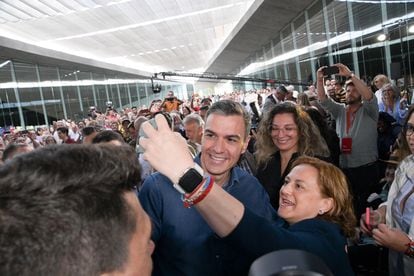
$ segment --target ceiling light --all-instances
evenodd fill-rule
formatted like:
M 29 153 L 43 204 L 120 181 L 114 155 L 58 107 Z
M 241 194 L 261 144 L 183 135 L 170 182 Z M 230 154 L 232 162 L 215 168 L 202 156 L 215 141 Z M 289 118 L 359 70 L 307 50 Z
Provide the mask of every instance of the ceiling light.
M 377 40 L 380 41 L 385 41 L 387 37 L 386 36 L 385 34 L 381 34 L 377 36 Z
M 408 30 L 409 33 L 414 33 L 414 24 L 410 26 Z

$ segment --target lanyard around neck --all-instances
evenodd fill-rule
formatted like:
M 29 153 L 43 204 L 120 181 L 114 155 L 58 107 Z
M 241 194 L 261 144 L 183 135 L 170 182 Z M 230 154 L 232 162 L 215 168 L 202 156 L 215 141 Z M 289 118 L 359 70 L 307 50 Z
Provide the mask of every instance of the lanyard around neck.
M 349 107 L 346 110 L 346 135 L 348 135 L 349 131 L 353 124 L 357 112 L 361 106 L 360 104 L 356 110 L 352 112 Z

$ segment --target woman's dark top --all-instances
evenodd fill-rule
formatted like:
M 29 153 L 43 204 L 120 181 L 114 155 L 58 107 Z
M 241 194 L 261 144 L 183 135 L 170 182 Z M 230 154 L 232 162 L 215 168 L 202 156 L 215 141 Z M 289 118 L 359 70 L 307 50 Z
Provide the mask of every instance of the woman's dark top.
M 265 189 L 269 195 L 272 206 L 277 210 L 279 206 L 279 192 L 284 182 L 286 175 L 290 172 L 293 162 L 299 157 L 299 153 L 294 153 L 289 161 L 287 166 L 282 176 L 281 171 L 281 156 L 279 151 L 278 151 L 272 155 L 270 160 L 268 161 L 266 165 L 258 167 L 256 176 Z
M 317 218 L 304 220 L 289 226 L 283 219 L 279 218 L 278 222 L 274 224 L 256 215 L 246 208 L 242 219 L 234 231 L 223 239 L 235 248 L 243 251 L 248 257 L 250 262 L 265 254 L 282 249 L 297 249 L 306 251 L 314 254 L 320 257 L 330 269 L 334 275 L 345 276 L 354 275 L 349 262 L 347 254 L 345 250 L 346 244 L 346 238 L 342 235 L 340 227 L 336 224 Z

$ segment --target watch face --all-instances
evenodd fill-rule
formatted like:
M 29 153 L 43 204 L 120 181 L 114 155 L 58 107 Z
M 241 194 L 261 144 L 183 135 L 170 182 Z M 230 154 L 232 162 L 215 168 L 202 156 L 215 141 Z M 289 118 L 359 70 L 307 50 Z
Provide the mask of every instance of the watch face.
M 191 168 L 181 177 L 178 184 L 181 187 L 187 192 L 185 193 L 190 193 L 203 181 L 203 177 L 195 168 Z

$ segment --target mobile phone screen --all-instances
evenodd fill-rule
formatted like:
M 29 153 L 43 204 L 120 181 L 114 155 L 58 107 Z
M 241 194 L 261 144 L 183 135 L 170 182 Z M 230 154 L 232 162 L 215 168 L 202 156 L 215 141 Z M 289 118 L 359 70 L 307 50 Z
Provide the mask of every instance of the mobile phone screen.
M 337 74 L 339 73 L 339 68 L 336 66 L 330 66 L 323 69 L 324 76 L 325 75 L 326 76 Z

